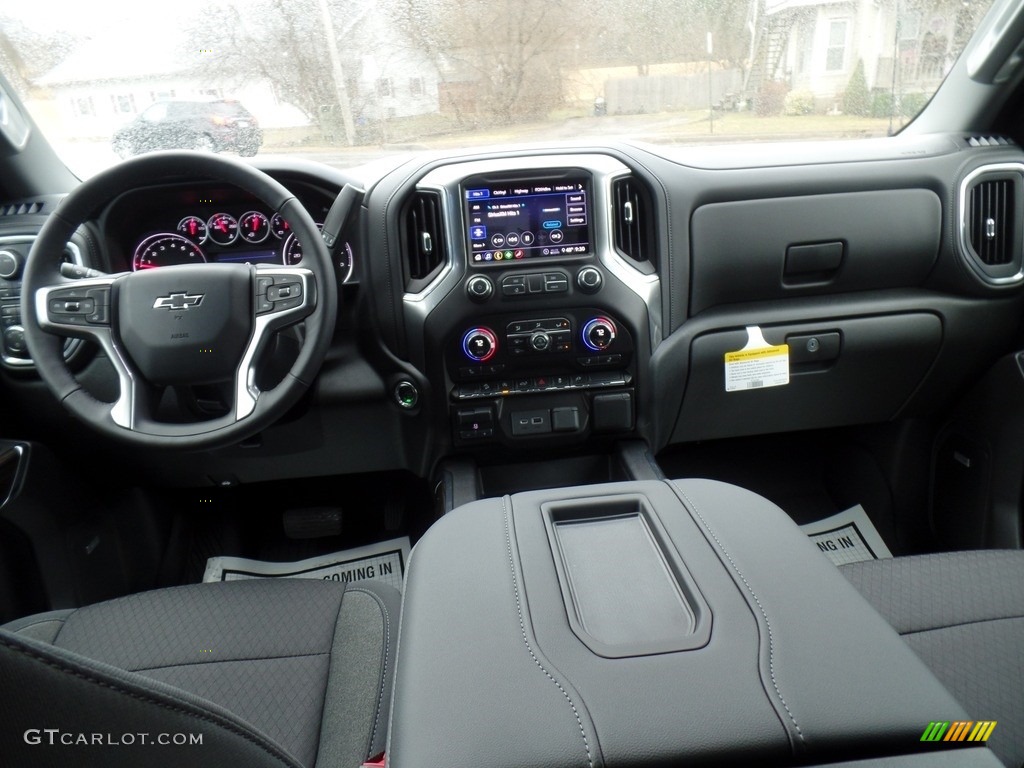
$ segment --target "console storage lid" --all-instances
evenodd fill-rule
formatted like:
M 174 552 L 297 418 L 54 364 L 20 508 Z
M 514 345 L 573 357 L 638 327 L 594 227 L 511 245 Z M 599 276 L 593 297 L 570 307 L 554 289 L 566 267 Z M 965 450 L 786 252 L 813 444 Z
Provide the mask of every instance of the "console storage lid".
M 471 503 L 446 515 L 421 539 L 412 556 L 406 584 L 389 749 L 390 766 L 605 766 L 748 761 L 781 764 L 913 752 L 929 720 L 965 718 L 963 711 L 914 654 L 778 508 L 748 491 L 709 480 L 622 483 L 524 493 Z

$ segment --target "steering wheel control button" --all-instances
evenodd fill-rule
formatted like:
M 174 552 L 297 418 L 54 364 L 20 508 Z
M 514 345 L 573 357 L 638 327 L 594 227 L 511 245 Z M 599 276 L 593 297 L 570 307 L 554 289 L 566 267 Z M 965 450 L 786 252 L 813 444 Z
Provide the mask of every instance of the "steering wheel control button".
M 577 284 L 581 291 L 592 294 L 600 290 L 603 284 L 603 277 L 601 272 L 596 268 L 592 266 L 586 266 L 579 270 L 576 277 Z
M 494 284 L 488 277 L 481 275 L 477 275 L 472 277 L 467 281 L 466 288 L 467 293 L 470 299 L 479 303 L 489 300 L 494 293 Z
M 609 348 L 616 338 L 616 327 L 613 321 L 606 317 L 596 317 L 586 323 L 581 334 L 584 345 L 593 352 L 601 352 Z
M 465 355 L 470 359 L 477 362 L 485 362 L 493 357 L 497 350 L 498 344 L 496 336 L 489 328 L 477 327 L 466 332 L 462 340 L 462 349 Z

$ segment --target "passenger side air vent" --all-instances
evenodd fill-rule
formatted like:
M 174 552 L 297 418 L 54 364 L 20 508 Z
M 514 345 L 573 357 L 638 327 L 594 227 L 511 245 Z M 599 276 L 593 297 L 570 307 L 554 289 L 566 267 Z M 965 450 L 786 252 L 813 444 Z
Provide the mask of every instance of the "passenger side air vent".
M 1014 208 L 1014 182 L 1010 178 L 991 181 L 983 181 L 975 185 L 971 190 L 970 208 L 971 212 L 970 225 L 970 243 L 976 255 L 987 265 L 999 265 L 1009 263 L 1013 256 L 1012 248 L 1015 225 L 1013 218 Z
M 1004 165 L 984 168 L 970 174 L 961 187 L 961 244 L 971 266 L 985 281 L 997 284 L 1019 281 L 1021 277 L 1022 255 L 1020 222 L 1024 209 L 1022 186 L 1024 179 L 1024 166 Z
M 29 215 L 40 213 L 43 209 L 44 203 L 39 201 L 34 201 L 30 202 L 21 202 L 6 204 L 0 206 L 0 216 Z
M 437 192 L 418 191 L 411 196 L 402 209 L 401 218 L 401 243 L 407 291 L 415 293 L 423 289 L 444 263 L 446 254 L 441 199 Z
M 613 181 L 612 193 L 614 245 L 617 251 L 632 262 L 642 271 L 649 274 L 657 269 L 657 257 L 653 223 L 653 208 L 649 192 L 642 183 L 630 176 Z

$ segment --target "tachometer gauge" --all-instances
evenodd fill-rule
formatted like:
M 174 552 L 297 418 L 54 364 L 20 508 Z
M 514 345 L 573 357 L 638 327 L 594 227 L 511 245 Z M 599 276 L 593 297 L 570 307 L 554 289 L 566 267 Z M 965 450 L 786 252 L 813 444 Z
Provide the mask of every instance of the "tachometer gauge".
M 136 248 L 133 256 L 132 265 L 133 271 L 182 264 L 202 263 L 206 261 L 204 253 L 198 246 L 183 235 L 172 233 L 160 233 L 145 238 Z
M 272 233 L 279 239 L 283 239 L 287 237 L 291 234 L 291 229 L 290 225 L 284 217 L 279 213 L 275 213 L 270 220 L 270 225 Z
M 208 236 L 211 241 L 219 245 L 226 246 L 232 244 L 238 236 L 238 221 L 232 215 L 225 213 L 215 213 L 208 221 Z
M 282 260 L 284 265 L 289 266 L 296 266 L 302 261 L 302 247 L 296 236 L 292 233 L 287 238 L 282 249 Z M 323 223 L 316 223 L 317 229 L 322 231 Z
M 250 243 L 260 243 L 267 239 L 270 233 L 270 224 L 266 215 L 257 211 L 249 211 L 239 218 L 239 228 L 240 236 L 246 241 Z
M 177 226 L 177 232 L 185 236 L 195 243 L 202 244 L 206 240 L 208 232 L 206 222 L 193 214 L 182 219 Z

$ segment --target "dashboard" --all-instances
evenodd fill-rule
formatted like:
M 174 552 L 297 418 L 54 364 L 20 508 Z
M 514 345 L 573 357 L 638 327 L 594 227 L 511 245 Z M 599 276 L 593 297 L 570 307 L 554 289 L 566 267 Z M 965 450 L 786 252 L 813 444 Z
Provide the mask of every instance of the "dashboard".
M 199 485 L 224 475 L 240 482 L 402 468 L 429 477 L 440 464 L 461 457 L 492 464 L 605 453 L 622 440 L 640 440 L 654 450 L 695 441 L 880 422 L 939 412 L 1011 347 L 1024 303 L 1024 257 L 1018 237 L 989 243 L 987 221 L 1004 215 L 986 208 L 997 186 L 1024 201 L 1024 152 L 1005 142 L 979 142 L 956 134 L 759 149 L 729 147 L 686 149 L 617 143 L 582 147 L 563 145 L 401 157 L 369 168 L 343 171 L 289 158 L 260 158 L 258 166 L 290 189 L 319 223 L 345 185 L 359 190 L 334 270 L 344 300 L 332 347 L 314 387 L 300 407 L 252 444 L 195 455 L 132 458 L 163 483 Z M 127 191 L 98 214 L 73 242 L 76 262 L 110 272 L 157 268 L 175 262 L 302 264 L 285 221 L 238 190 L 185 177 L 179 182 Z M 751 376 L 737 389 L 728 363 L 755 340 L 785 353 L 784 377 Z M 5 337 L 17 322 L 17 269 L 0 284 Z M 6 219 L 1 234 L 30 231 L 51 208 Z M 103 360 L 78 351 L 83 379 L 102 380 Z M 29 361 L 6 346 L 5 376 Z M 10 386 L 16 397 L 35 397 L 19 380 Z

